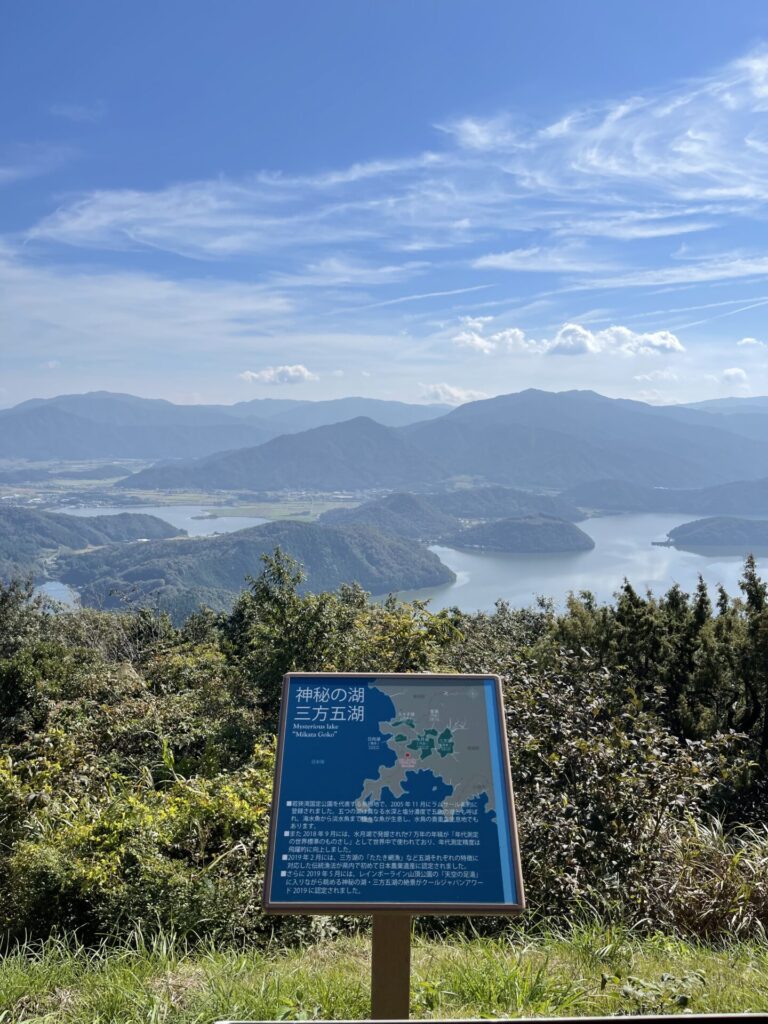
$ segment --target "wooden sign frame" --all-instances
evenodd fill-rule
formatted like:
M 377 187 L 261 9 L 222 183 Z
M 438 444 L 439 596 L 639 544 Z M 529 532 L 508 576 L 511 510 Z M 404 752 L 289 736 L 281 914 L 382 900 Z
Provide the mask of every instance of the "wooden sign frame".
M 279 729 L 263 895 L 263 907 L 266 913 L 303 915 L 340 913 L 351 916 L 387 914 L 399 912 L 406 915 L 448 915 L 457 914 L 505 916 L 518 913 L 526 909 L 521 867 L 514 796 L 511 777 L 501 681 L 499 676 L 490 674 L 432 673 L 361 673 L 292 672 L 283 676 Z M 328 902 L 294 903 L 275 902 L 270 899 L 276 852 L 277 821 L 280 807 L 280 793 L 287 721 L 288 693 L 291 680 L 311 679 L 328 681 L 356 679 L 368 682 L 377 680 L 447 682 L 493 682 L 497 719 L 499 723 L 503 794 L 495 794 L 497 799 L 504 799 L 507 813 L 508 831 L 517 899 L 516 903 L 489 903 L 349 902 Z

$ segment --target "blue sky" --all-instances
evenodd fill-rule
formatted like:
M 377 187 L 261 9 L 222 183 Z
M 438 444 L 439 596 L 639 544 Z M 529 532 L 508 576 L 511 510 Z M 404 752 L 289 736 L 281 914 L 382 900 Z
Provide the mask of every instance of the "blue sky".
M 768 7 L 762 2 L 661 2 L 406 0 L 240 0 L 65 4 L 29 0 L 6 8 L 0 54 L 0 405 L 65 392 L 105 388 L 182 401 L 233 401 L 255 397 L 327 398 L 348 394 L 448 403 L 532 387 L 591 387 L 604 393 L 659 402 L 768 393 Z

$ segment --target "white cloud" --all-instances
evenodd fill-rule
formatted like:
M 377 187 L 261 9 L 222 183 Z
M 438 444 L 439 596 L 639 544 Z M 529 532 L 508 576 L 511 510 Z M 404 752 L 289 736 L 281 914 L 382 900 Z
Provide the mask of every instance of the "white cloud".
M 768 348 L 768 345 L 764 342 L 752 337 L 744 337 L 736 343 L 738 347 L 749 347 L 763 349 Z
M 318 380 L 317 375 L 312 373 L 302 364 L 271 366 L 259 371 L 246 370 L 238 375 L 243 381 L 273 385 L 298 384 Z
M 734 367 L 723 370 L 721 377 L 722 383 L 733 385 L 748 385 L 748 375 L 744 369 L 737 367 Z
M 456 406 L 468 402 L 483 399 L 489 397 L 485 392 L 453 386 L 444 382 L 428 384 L 420 384 L 420 397 L 423 401 L 435 403 L 447 404 Z
M 497 117 L 484 119 L 467 117 L 436 125 L 439 130 L 452 137 L 460 148 L 483 152 L 513 149 L 523 143 L 523 139 L 512 129 L 510 116 L 502 115 Z
M 646 355 L 661 352 L 684 352 L 684 347 L 677 336 L 669 331 L 637 332 L 625 326 L 615 325 L 599 330 L 592 330 L 582 324 L 564 323 L 551 338 L 534 339 L 523 330 L 515 327 L 501 330 L 488 334 L 483 333 L 484 323 L 480 323 L 473 329 L 468 329 L 467 318 L 462 318 L 462 324 L 465 328 L 451 339 L 461 347 L 473 349 L 487 355 L 493 353 L 522 353 L 534 355 L 593 355 L 603 353 L 619 353 L 627 356 Z

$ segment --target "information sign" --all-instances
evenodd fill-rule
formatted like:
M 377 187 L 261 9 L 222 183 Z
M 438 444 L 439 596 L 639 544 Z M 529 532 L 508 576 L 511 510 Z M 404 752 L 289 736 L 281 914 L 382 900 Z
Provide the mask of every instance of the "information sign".
M 265 893 L 265 910 L 277 913 L 408 911 L 414 913 L 504 913 L 522 909 L 524 904 L 500 681 L 496 676 L 409 674 L 292 674 L 284 678 Z

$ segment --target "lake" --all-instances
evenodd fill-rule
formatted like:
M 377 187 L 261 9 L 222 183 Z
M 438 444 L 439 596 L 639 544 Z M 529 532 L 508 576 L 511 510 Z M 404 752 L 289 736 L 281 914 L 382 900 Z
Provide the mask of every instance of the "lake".
M 676 582 L 690 592 L 701 574 L 712 589 L 721 582 L 732 595 L 736 593 L 744 559 L 738 556 L 700 555 L 651 544 L 665 538 L 669 530 L 696 517 L 689 514 L 631 514 L 597 517 L 578 524 L 596 542 L 593 551 L 550 555 L 521 555 L 459 551 L 435 545 L 431 549 L 457 574 L 456 583 L 398 594 L 405 599 L 428 598 L 433 611 L 455 605 L 466 611 L 491 610 L 498 598 L 518 607 L 532 605 L 538 595 L 553 598 L 560 608 L 570 591 L 591 590 L 600 601 L 609 601 L 626 576 L 639 592 L 649 588 L 659 594 Z M 256 526 L 269 520 L 253 517 L 198 518 L 215 509 L 201 505 L 88 507 L 66 510 L 68 514 L 88 516 L 135 512 L 155 515 L 194 536 L 207 536 Z M 42 587 L 48 595 L 66 601 L 74 596 L 65 584 L 51 582 Z M 757 563 L 768 576 L 768 558 Z
M 190 536 L 211 536 L 217 533 L 225 533 L 263 524 L 267 519 L 251 516 L 216 516 L 216 509 L 201 505 L 180 505 L 138 506 L 83 506 L 55 510 L 69 515 L 87 517 L 125 513 L 138 513 L 156 516 L 178 529 L 185 529 Z M 58 581 L 48 581 L 37 588 L 39 592 L 66 605 L 73 605 L 77 603 L 78 597 L 76 592 L 66 584 Z M 208 513 L 213 513 L 213 518 L 207 518 Z
M 202 505 L 179 505 L 139 506 L 84 506 L 57 510 L 71 515 L 88 517 L 124 513 L 138 513 L 156 516 L 175 527 L 186 530 L 190 536 L 209 536 L 219 533 L 226 533 L 266 523 L 268 519 L 252 516 L 242 516 L 216 515 L 218 509 Z M 206 518 L 210 514 L 213 518 Z
M 739 556 L 703 555 L 652 545 L 653 541 L 663 540 L 672 528 L 697 517 L 691 515 L 651 514 L 629 514 L 593 518 L 577 524 L 596 541 L 594 550 L 569 554 L 531 555 L 465 552 L 438 546 L 430 547 L 457 575 L 456 582 L 425 590 L 401 592 L 403 599 L 429 598 L 432 611 L 455 605 L 466 611 L 491 610 L 500 597 L 518 608 L 532 604 L 538 595 L 552 598 L 562 608 L 569 592 L 591 590 L 601 602 L 607 602 L 626 577 L 639 592 L 649 588 L 659 594 L 677 581 L 687 592 L 695 588 L 699 573 L 712 588 L 721 582 L 731 594 L 736 594 L 744 558 Z M 757 561 L 765 576 L 768 571 L 768 559 Z

